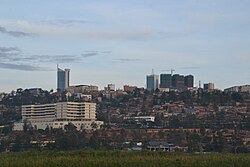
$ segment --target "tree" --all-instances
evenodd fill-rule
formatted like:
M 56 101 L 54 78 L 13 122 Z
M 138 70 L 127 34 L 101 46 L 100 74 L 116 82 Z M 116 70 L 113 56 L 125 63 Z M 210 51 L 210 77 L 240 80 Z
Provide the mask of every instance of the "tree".
M 99 139 L 98 141 L 99 132 L 98 131 L 94 131 L 94 132 L 89 141 L 89 143 L 90 147 L 94 149 L 98 149 L 100 146 Z
M 188 133 L 187 135 L 188 147 L 188 151 L 190 152 L 194 152 L 201 151 L 200 137 L 196 134 L 194 133 Z
M 244 147 L 242 138 L 241 137 L 239 133 L 239 130 L 237 129 L 236 128 L 232 137 L 232 152 L 235 153 L 240 153 L 238 152 L 242 149 L 239 149 Z
M 62 150 L 67 150 L 78 149 L 80 147 L 79 132 L 77 131 L 75 126 L 71 123 L 67 124 L 69 125 L 65 125 L 65 131 L 61 130 L 63 129 L 58 129 L 56 135 L 56 145 L 57 149 Z
M 76 126 L 74 124 L 70 123 L 68 123 L 68 124 L 64 126 L 65 131 L 68 132 L 76 132 L 77 130 Z
M 159 126 L 162 126 L 164 123 L 164 118 L 163 120 L 164 116 L 162 112 L 161 114 L 157 114 L 155 118 L 155 124 Z
M 160 139 L 164 139 L 165 137 L 165 132 L 161 130 L 158 132 L 158 137 L 159 135 Z
M 91 125 L 92 129 L 94 130 L 98 128 L 98 126 L 96 122 L 92 122 Z
M 30 121 L 24 120 L 23 131 L 25 132 L 33 130 L 32 126 Z

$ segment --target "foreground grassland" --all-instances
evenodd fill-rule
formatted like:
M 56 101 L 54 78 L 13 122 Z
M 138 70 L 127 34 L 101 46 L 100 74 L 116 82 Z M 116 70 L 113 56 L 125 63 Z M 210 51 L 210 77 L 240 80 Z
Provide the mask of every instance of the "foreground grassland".
M 118 152 L 84 151 L 71 151 L 67 152 L 35 152 L 13 153 L 0 153 L 0 167 L 30 167 L 28 166 L 36 167 L 128 167 L 132 166 L 139 167 L 154 167 L 158 166 L 175 167 L 173 166 L 182 167 L 250 167 L 250 154 L 242 154 L 238 155 L 230 154 L 209 154 L 203 155 L 181 154 L 154 153 L 152 152 Z

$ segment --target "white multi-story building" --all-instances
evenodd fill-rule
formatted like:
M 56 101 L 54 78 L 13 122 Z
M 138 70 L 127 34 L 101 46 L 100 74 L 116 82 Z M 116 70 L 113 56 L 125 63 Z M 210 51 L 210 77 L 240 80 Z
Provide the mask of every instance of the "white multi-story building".
M 60 102 L 52 104 L 34 105 L 26 105 L 22 106 L 22 122 L 20 123 L 15 123 L 14 126 L 14 130 L 23 130 L 24 122 L 27 122 L 31 124 L 31 126 L 37 129 L 56 128 L 60 128 L 64 129 L 64 126 L 70 123 L 74 124 L 77 128 L 78 130 L 85 129 L 98 129 L 102 123 L 101 121 L 96 121 L 96 104 L 94 103 L 80 102 Z
M 23 105 L 22 108 L 22 120 L 29 120 L 31 122 L 41 122 L 45 121 L 45 120 L 49 122 L 49 121 L 53 121 L 56 117 L 55 116 L 55 108 L 56 104 L 45 104 L 41 105 Z
M 96 104 L 94 103 L 90 103 L 84 102 L 80 103 L 76 102 L 59 102 L 61 103 L 56 103 L 56 111 L 55 109 L 56 119 L 58 120 L 77 121 L 88 121 L 95 120 L 96 118 Z
M 155 117 L 153 116 L 137 116 L 133 117 L 124 117 L 124 120 L 132 120 L 136 122 L 144 121 L 149 122 L 155 122 Z
M 250 85 L 245 85 L 241 86 L 236 86 L 225 89 L 223 90 L 228 93 L 231 92 L 231 93 L 236 92 L 242 92 L 240 93 L 245 92 L 246 92 L 250 93 Z

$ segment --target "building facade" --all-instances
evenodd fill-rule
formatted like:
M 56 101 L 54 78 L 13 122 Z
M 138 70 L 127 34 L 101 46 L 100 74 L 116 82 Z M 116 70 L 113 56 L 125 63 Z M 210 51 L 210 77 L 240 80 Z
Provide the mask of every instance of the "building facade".
M 22 122 L 20 123 L 15 123 L 14 128 L 14 130 L 22 130 L 25 122 L 26 122 L 30 123 L 33 128 L 37 129 L 56 128 L 60 128 L 64 129 L 64 126 L 70 123 L 74 124 L 77 128 L 78 130 L 85 129 L 93 129 L 95 123 L 95 128 L 99 128 L 102 123 L 101 121 L 96 121 L 96 103 L 78 102 L 58 102 L 58 103 L 38 105 L 26 105 L 22 106 Z
M 56 117 L 55 108 L 56 104 L 45 104 L 41 105 L 24 105 L 21 107 L 22 111 L 22 120 L 28 120 L 32 123 L 33 122 L 53 121 Z
M 107 88 L 109 92 L 110 91 L 115 91 L 115 84 L 108 84 Z
M 135 86 L 124 85 L 123 88 L 124 91 L 127 92 L 132 92 L 136 90 L 138 88 Z
M 176 74 L 172 76 L 172 84 L 173 88 L 182 89 L 185 87 L 184 78 L 184 76 L 182 75 Z
M 57 68 L 57 90 L 60 91 L 65 91 L 65 89 L 69 87 L 70 73 L 70 69 L 67 69 L 63 70 L 59 68 Z
M 184 82 L 184 83 L 187 88 L 191 88 L 194 87 L 194 76 L 192 75 L 187 75 L 186 77 L 185 75 Z
M 160 77 L 160 88 L 171 88 L 172 86 L 172 78 L 171 74 L 161 74 Z
M 205 83 L 204 86 L 204 91 L 213 91 L 215 88 L 214 83 Z
M 72 94 L 85 93 L 98 91 L 98 86 L 88 85 L 77 85 L 73 86 L 69 86 L 68 88 L 65 89 Z
M 250 93 L 250 85 L 245 85 L 241 86 L 236 86 L 224 89 L 225 92 L 229 93 L 238 92 L 242 93 L 245 92 Z
M 146 80 L 147 89 L 151 90 L 155 90 L 155 89 L 159 88 L 159 75 L 151 74 L 153 75 L 147 75 Z

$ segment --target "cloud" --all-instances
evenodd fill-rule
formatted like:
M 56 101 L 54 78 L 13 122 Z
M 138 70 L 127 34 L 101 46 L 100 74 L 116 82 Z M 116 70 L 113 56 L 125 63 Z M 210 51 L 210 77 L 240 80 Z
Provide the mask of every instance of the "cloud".
M 91 26 L 79 27 L 71 27 L 60 25 L 55 24 L 37 23 L 27 21 L 23 20 L 13 21 L 14 20 L 1 21 L 0 19 L 0 23 L 6 27 L 11 27 L 21 30 L 19 31 L 29 32 L 29 34 L 36 34 L 41 36 L 58 37 L 64 37 L 81 38 L 102 39 L 128 39 L 132 40 L 136 39 L 140 39 L 148 37 L 153 34 L 153 32 L 149 30 L 142 29 L 134 30 L 126 30 L 128 29 L 123 30 L 101 29 L 100 26 L 94 26 L 96 27 Z M 64 21 L 61 20 L 60 22 L 65 22 L 70 23 L 77 22 L 77 20 L 73 21 L 74 20 Z M 84 22 L 82 21 L 78 20 L 78 22 Z M 6 34 L 6 31 L 2 31 L 5 32 Z
M 51 69 L 43 67 L 34 66 L 32 65 L 20 64 L 4 63 L 0 63 L 0 68 L 5 69 L 17 70 L 26 71 L 51 71 Z
M 17 47 L 0 47 L 0 53 L 4 53 L 15 52 L 20 52 L 20 49 Z
M 139 27 L 132 29 L 113 29 L 116 27 L 104 28 L 100 28 L 100 25 L 96 26 L 91 25 L 79 26 L 81 25 L 72 26 L 70 25 L 81 24 L 85 24 L 90 22 L 86 20 L 68 19 L 70 20 L 60 19 L 56 20 L 37 22 L 32 22 L 24 20 L 20 20 L 14 21 L 13 20 L 3 21 L 0 20 L 0 24 L 13 28 L 18 29 L 21 31 L 28 32 L 31 34 L 36 34 L 41 36 L 58 37 L 82 38 L 87 39 L 112 40 L 116 39 L 123 40 L 138 40 L 150 38 L 157 38 L 161 39 L 170 38 L 177 38 L 191 35 L 198 32 L 198 30 L 191 27 L 190 29 L 180 28 L 168 29 L 160 30 L 143 27 Z
M 32 36 L 32 34 L 19 31 L 8 31 L 5 27 L 1 27 L 0 25 L 0 32 L 4 34 L 7 34 L 14 37 L 19 37 Z
M 46 62 L 47 63 L 51 62 L 54 63 L 59 63 L 74 62 L 79 60 L 78 55 L 30 55 L 29 57 L 25 57 L 31 61 L 37 62 L 39 63 L 43 62 L 42 63 Z
M 20 64 L 26 63 L 24 64 L 33 63 L 72 63 L 81 62 L 83 59 L 101 55 L 111 53 L 111 51 L 86 51 L 82 54 L 78 54 L 60 55 L 48 54 L 38 55 L 40 54 L 29 55 L 22 53 L 21 49 L 20 49 L 17 47 L 0 47 L 0 54 L 1 62 L 5 64 L 9 64 L 7 63 L 12 62 L 19 64 L 22 63 Z
M 19 48 L 17 47 L 0 47 L 0 54 L 1 62 L 5 61 L 6 60 L 8 61 L 14 57 L 19 56 L 21 52 Z
M 91 57 L 99 55 L 99 53 L 97 52 L 89 52 L 91 53 L 86 53 L 82 54 L 83 59 L 84 58 Z
M 142 61 L 142 59 L 138 59 L 126 58 L 120 58 L 118 59 L 114 59 L 115 61 L 122 62 L 135 62 Z
M 97 51 L 91 50 L 93 51 L 86 51 L 85 53 L 81 54 L 82 58 L 85 58 L 97 56 L 104 54 L 109 54 L 113 52 L 109 51 Z
M 61 63 L 78 62 L 84 60 L 82 59 L 98 56 L 103 54 L 107 54 L 112 52 L 110 51 L 85 51 L 87 52 L 77 55 L 78 54 L 72 55 L 74 54 L 70 55 L 34 55 L 29 58 L 35 60 L 37 61 L 40 62 L 50 62 Z
M 60 19 L 56 20 L 52 20 L 44 21 L 42 22 L 47 23 L 55 25 L 68 25 L 66 26 L 77 24 L 84 24 L 89 23 L 91 22 L 87 20 L 77 19 Z

